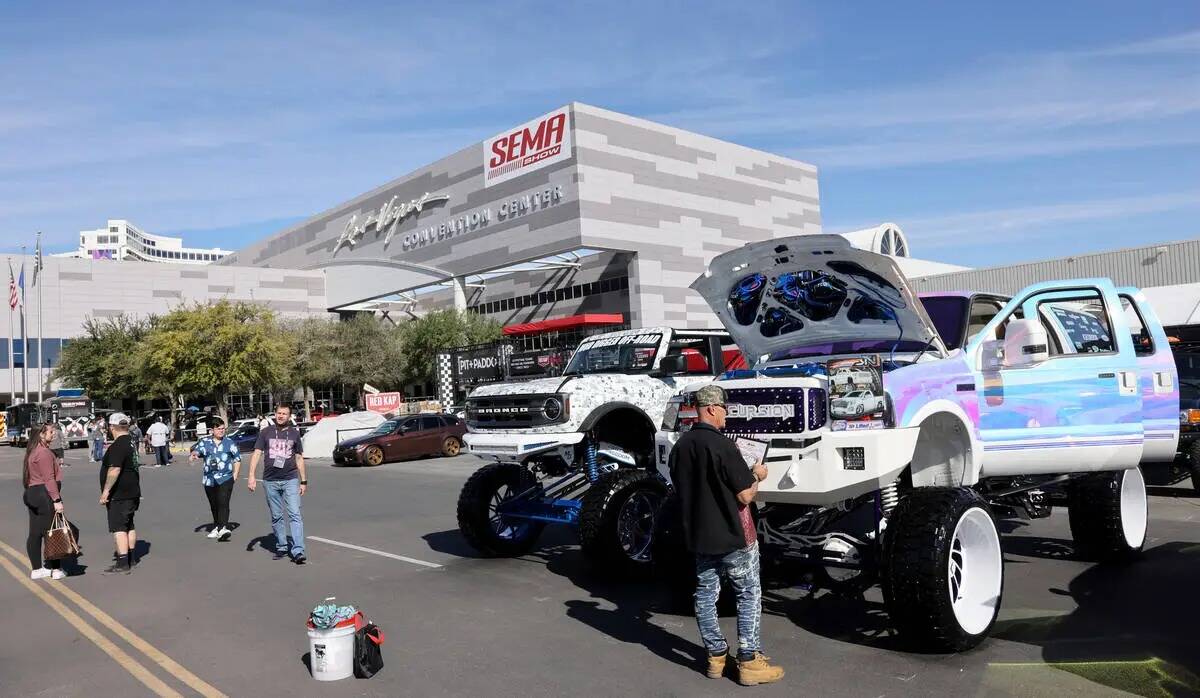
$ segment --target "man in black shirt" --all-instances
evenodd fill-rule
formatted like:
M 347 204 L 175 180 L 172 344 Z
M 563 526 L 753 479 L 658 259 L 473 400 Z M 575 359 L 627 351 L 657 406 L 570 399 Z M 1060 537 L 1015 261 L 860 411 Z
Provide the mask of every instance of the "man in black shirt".
M 136 533 L 134 525 L 134 514 L 138 509 L 141 496 L 136 447 L 129 435 L 130 418 L 120 412 L 110 415 L 109 422 L 115 439 L 104 455 L 100 475 L 101 494 L 99 502 L 107 508 L 109 530 L 114 536 L 117 558 L 103 574 L 128 574 L 135 563 Z
M 669 467 L 673 485 L 680 499 L 686 546 L 695 554 L 697 574 L 695 612 L 702 640 L 708 653 L 707 677 L 722 678 L 729 648 L 716 618 L 721 575 L 728 579 L 737 597 L 737 622 L 739 645 L 737 656 L 739 682 L 745 686 L 779 681 L 784 674 L 783 668 L 771 665 L 761 651 L 761 596 L 759 550 L 755 529 L 749 508 L 767 471 L 761 461 L 749 469 L 735 445 L 721 433 L 726 420 L 726 396 L 719 386 L 707 385 L 696 392 L 698 423 L 677 442 L 669 457 Z

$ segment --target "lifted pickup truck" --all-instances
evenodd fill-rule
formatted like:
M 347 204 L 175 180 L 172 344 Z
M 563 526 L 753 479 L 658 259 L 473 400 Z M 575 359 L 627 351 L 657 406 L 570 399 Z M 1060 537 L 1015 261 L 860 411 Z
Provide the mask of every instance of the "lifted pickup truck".
M 669 398 L 686 386 L 706 383 L 726 370 L 746 365 L 740 353 L 724 330 L 679 330 L 657 327 L 615 332 L 588 337 L 577 347 L 561 377 L 483 386 L 469 394 L 466 415 L 469 432 L 463 437 L 469 453 L 496 460 L 475 473 L 464 485 L 458 503 L 458 524 L 469 544 L 492 557 L 526 553 L 548 522 L 578 526 L 582 549 L 588 557 L 617 572 L 644 568 L 650 560 L 650 542 L 655 515 L 668 488 L 655 472 L 654 439 Z
M 1036 518 L 1050 515 L 1053 495 L 1063 495 L 1078 554 L 1105 561 L 1130 559 L 1140 551 L 1146 539 L 1147 502 L 1140 464 L 1173 460 L 1179 435 L 1179 391 L 1168 340 L 1141 292 L 1101 279 L 1080 279 L 1031 285 L 1011 299 L 949 294 L 918 300 L 892 259 L 855 249 L 837 236 L 806 236 L 756 243 L 719 256 L 693 285 L 718 315 L 754 366 L 720 376 L 730 408 L 725 432 L 769 442 L 765 462 L 770 474 L 760 487 L 755 524 L 765 552 L 811 562 L 827 586 L 861 590 L 879 580 L 892 622 L 905 637 L 935 650 L 967 650 L 985 638 L 996 620 L 1003 589 L 1003 560 L 995 516 L 1005 514 Z M 830 409 L 831 375 L 848 362 L 878 372 L 882 414 L 868 419 L 841 418 Z M 692 415 L 691 389 L 673 398 L 656 441 L 660 473 L 668 480 L 668 454 Z M 659 562 L 680 561 L 675 506 L 662 512 L 654 548 Z M 958 322 L 926 312 L 931 307 L 968 309 Z M 784 413 L 789 419 L 760 417 Z

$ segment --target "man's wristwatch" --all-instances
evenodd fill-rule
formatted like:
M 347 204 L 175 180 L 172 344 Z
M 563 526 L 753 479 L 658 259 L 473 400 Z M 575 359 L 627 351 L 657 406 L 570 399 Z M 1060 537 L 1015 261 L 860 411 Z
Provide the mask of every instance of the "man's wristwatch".
M 307 486 L 308 482 L 307 480 L 300 480 L 300 485 L 304 485 Z

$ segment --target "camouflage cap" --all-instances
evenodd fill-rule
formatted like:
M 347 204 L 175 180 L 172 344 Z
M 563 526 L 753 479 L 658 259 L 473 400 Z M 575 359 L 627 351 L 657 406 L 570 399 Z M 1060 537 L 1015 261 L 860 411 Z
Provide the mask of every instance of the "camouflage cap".
M 714 405 L 725 406 L 726 402 L 726 395 L 724 390 L 720 386 L 710 384 L 704 386 L 695 392 L 695 400 L 698 407 Z

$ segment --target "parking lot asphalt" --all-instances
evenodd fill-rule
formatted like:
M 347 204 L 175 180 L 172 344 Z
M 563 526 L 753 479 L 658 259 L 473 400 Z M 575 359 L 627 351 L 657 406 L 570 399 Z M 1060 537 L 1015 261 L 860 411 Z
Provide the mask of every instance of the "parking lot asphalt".
M 330 696 L 355 695 L 725 695 L 741 690 L 773 695 L 879 696 L 884 695 L 1177 695 L 1200 692 L 1200 606 L 1200 501 L 1188 487 L 1153 488 L 1148 549 L 1139 563 L 1112 569 L 1074 560 L 1064 510 L 1045 520 L 1006 525 L 1004 606 L 992 638 L 973 651 L 953 656 L 911 653 L 889 632 L 877 590 L 855 600 L 824 593 L 802 599 L 787 571 L 771 571 L 764 581 L 764 641 L 768 653 L 789 672 L 782 684 L 742 690 L 731 679 L 707 680 L 697 670 L 700 653 L 694 621 L 668 604 L 669 591 L 648 582 L 612 582 L 584 562 L 570 530 L 548 528 L 538 548 L 522 559 L 478 559 L 455 529 L 455 505 L 460 486 L 481 461 L 469 456 L 388 464 L 377 468 L 335 468 L 327 461 L 311 461 L 304 515 L 310 563 L 302 567 L 272 559 L 266 543 L 270 530 L 262 489 L 251 495 L 240 482 L 232 501 L 233 539 L 222 544 L 203 537 L 208 514 L 198 469 L 177 456 L 174 467 L 142 470 L 144 500 L 136 519 L 144 560 L 131 576 L 102 576 L 112 551 L 98 494 L 97 466 L 88 464 L 84 450 L 70 450 L 63 482 L 68 517 L 82 529 L 82 567 L 66 580 L 29 582 L 24 550 L 26 516 L 20 493 L 20 451 L 0 446 L 0 610 L 0 695 L 197 695 Z M 318 683 L 308 675 L 305 622 L 311 606 L 330 596 L 358 606 L 387 633 L 384 670 L 373 679 Z M 733 617 L 724 617 L 726 632 L 734 638 Z

